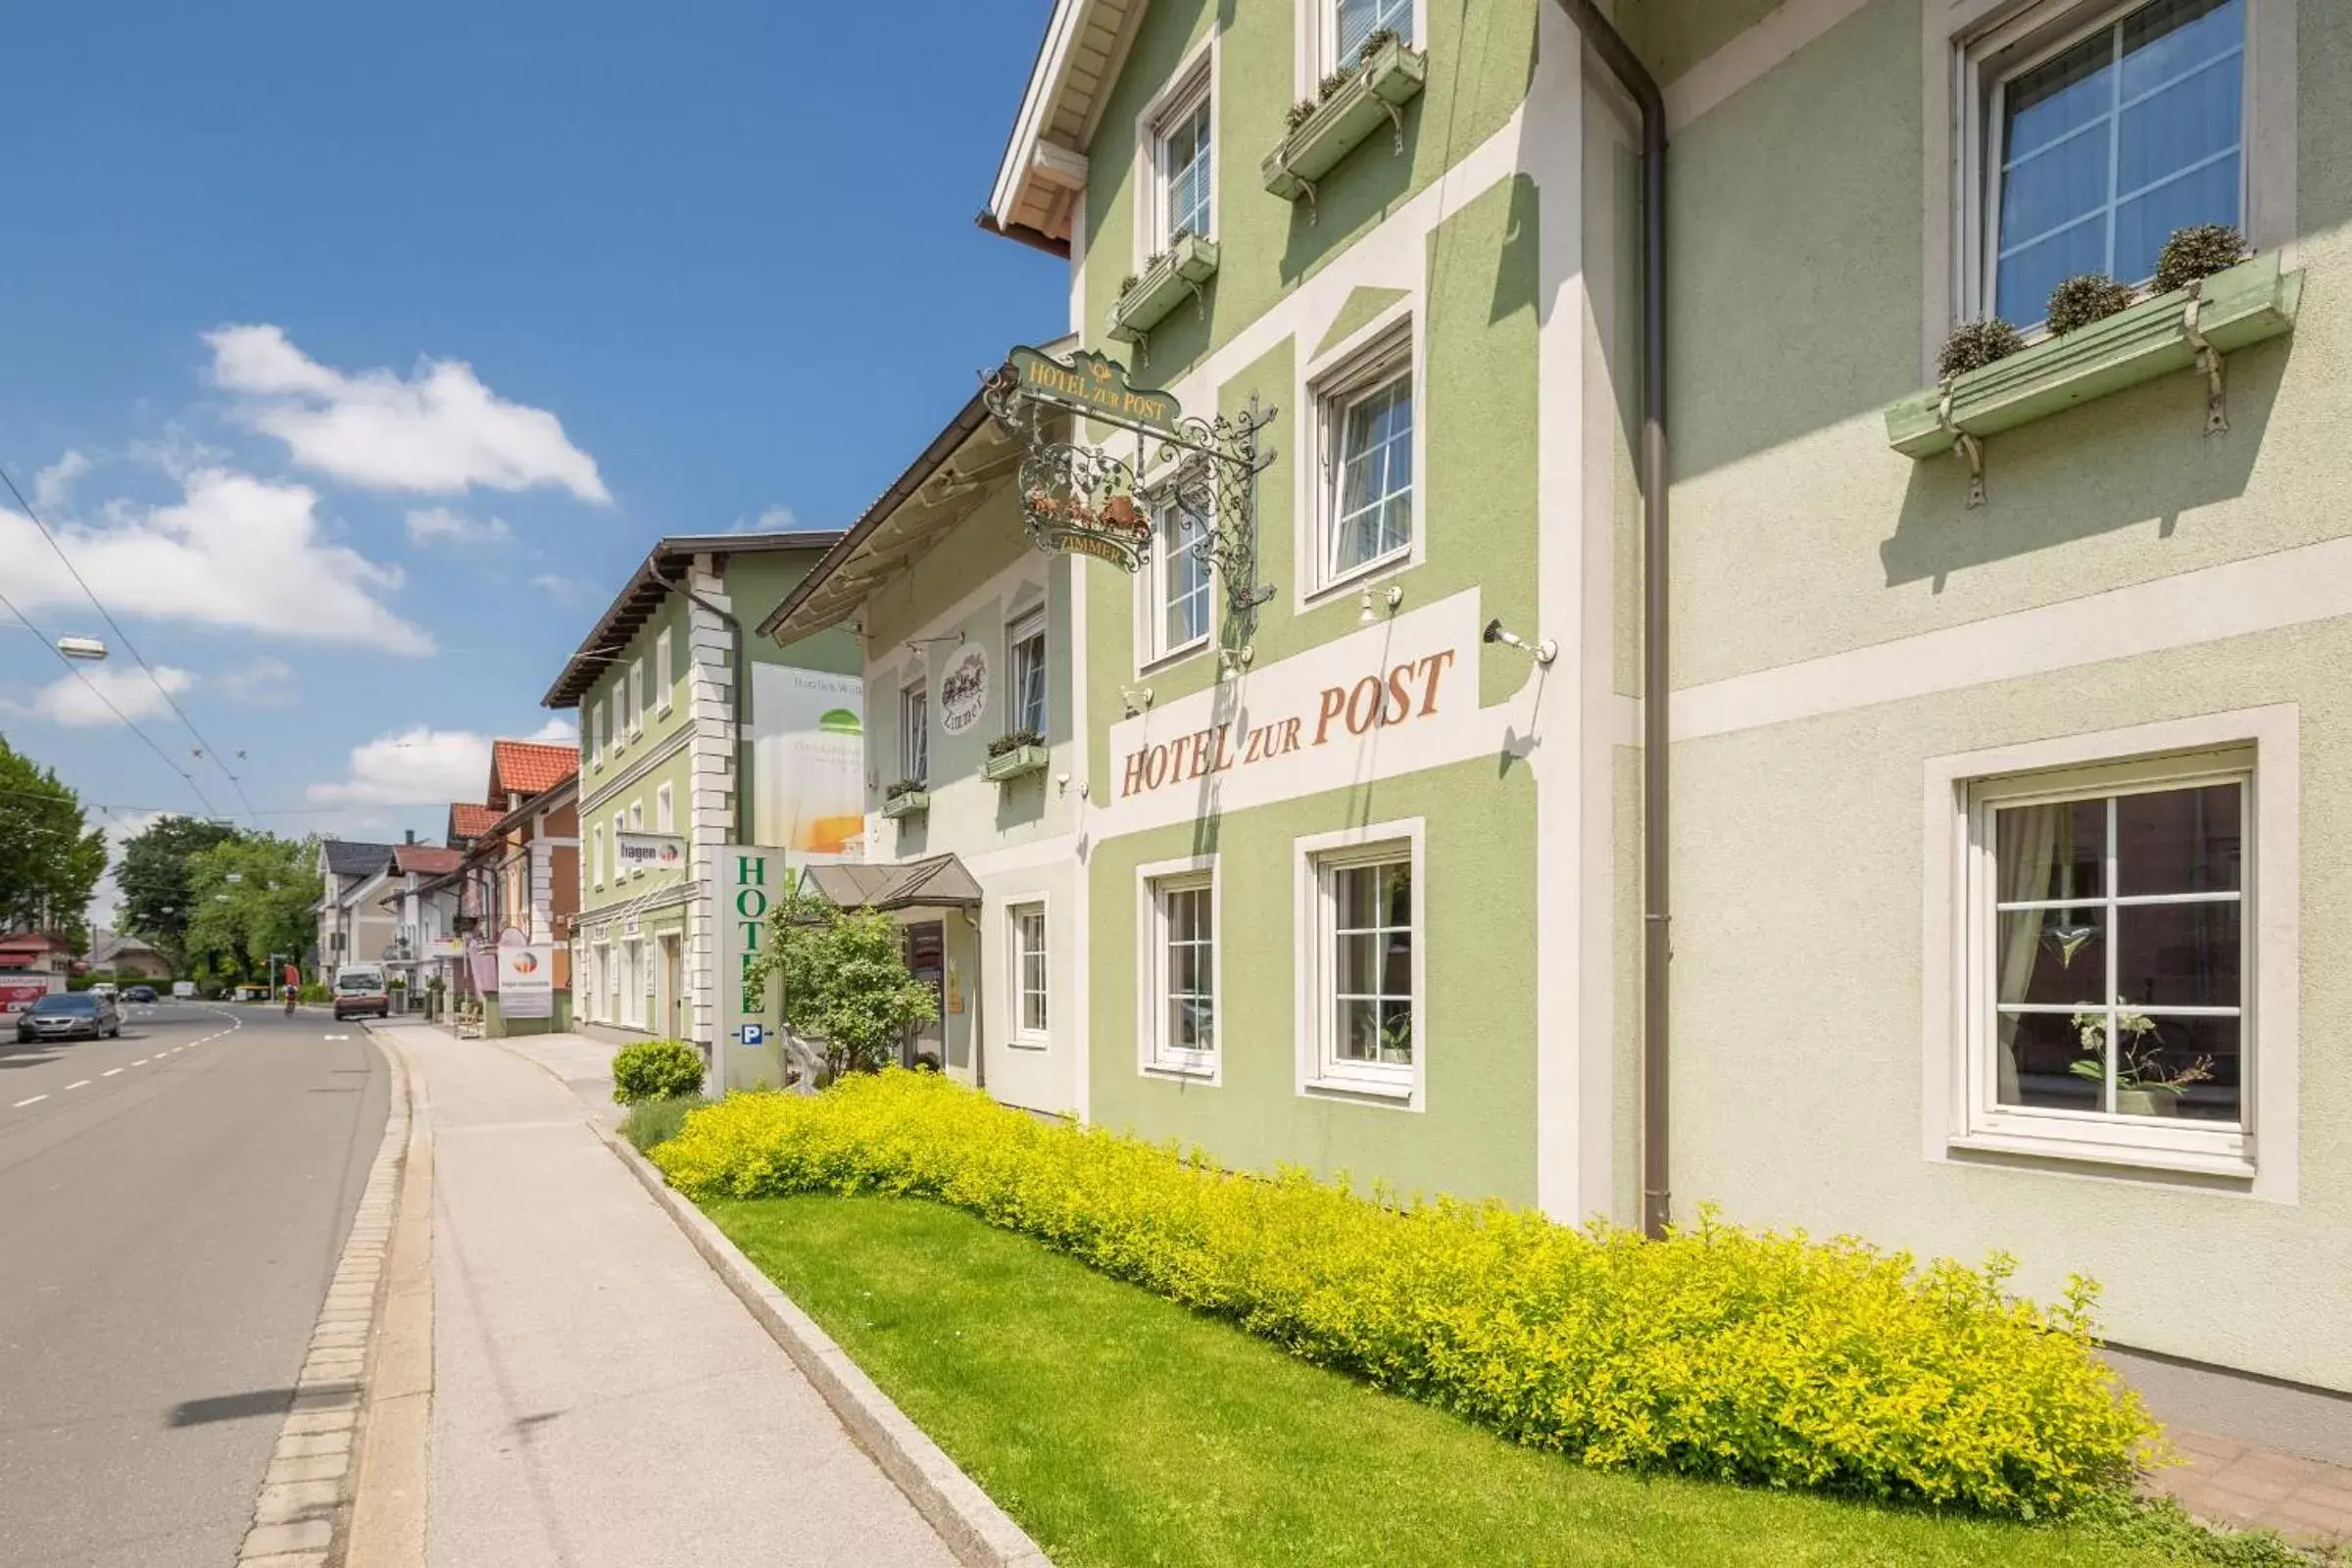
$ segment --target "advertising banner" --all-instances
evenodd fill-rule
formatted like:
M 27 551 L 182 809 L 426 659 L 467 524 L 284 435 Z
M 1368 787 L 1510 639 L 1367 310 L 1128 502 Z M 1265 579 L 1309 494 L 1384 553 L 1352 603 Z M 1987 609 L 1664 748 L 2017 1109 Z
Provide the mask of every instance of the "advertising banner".
M 711 1061 L 715 1082 L 710 1086 L 714 1095 L 741 1089 L 775 1089 L 783 1086 L 784 1058 L 774 1000 L 763 996 L 756 1006 L 752 997 L 753 966 L 768 943 L 767 916 L 796 874 L 783 850 L 754 846 L 721 846 L 713 853 L 711 893 L 716 953 L 714 1039 Z
M 545 943 L 510 946 L 502 945 L 497 951 L 497 974 L 501 1015 L 508 1020 L 552 1018 L 555 969 L 553 948 Z
M 760 843 L 801 857 L 838 858 L 849 854 L 864 829 L 862 678 L 788 666 L 753 664 L 753 835 Z
M 685 841 L 679 836 L 623 832 L 615 836 L 616 864 L 620 869 L 679 870 L 685 865 Z
M 0 1013 L 16 1012 L 27 1009 L 36 1002 L 51 992 L 52 984 L 48 978 L 0 978 Z

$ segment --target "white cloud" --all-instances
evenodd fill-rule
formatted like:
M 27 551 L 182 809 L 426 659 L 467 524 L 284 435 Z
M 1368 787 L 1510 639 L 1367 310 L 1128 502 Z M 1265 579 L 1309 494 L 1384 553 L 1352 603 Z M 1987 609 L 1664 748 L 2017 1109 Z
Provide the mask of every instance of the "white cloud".
M 442 731 L 420 725 L 400 733 L 383 736 L 353 749 L 349 756 L 349 778 L 339 782 L 311 784 L 306 792 L 312 800 L 359 805 L 422 805 L 478 799 L 487 782 L 492 737 L 462 730 Z
M 560 713 L 553 716 L 536 731 L 526 738 L 534 742 L 549 744 L 576 745 L 578 737 L 576 722 L 570 715 Z
M 36 510 L 46 513 L 65 505 L 75 482 L 94 466 L 90 460 L 77 450 L 68 450 L 53 464 L 39 469 L 35 474 L 33 500 Z
M 551 573 L 542 573 L 529 578 L 530 585 L 540 590 L 559 603 L 569 606 L 591 603 L 596 595 L 596 586 L 587 582 Z
M 293 668 L 282 661 L 269 656 L 261 656 L 243 665 L 213 677 L 212 683 L 234 700 L 254 707 L 278 707 L 293 703 L 296 694 Z
M 505 542 L 513 536 L 509 524 L 499 516 L 477 519 L 443 506 L 408 511 L 405 521 L 409 538 L 415 545 L 425 546 L 444 543 L 459 546 L 496 544 Z
M 379 597 L 403 586 L 399 568 L 373 563 L 348 547 L 324 542 L 315 493 L 306 486 L 270 482 L 215 466 L 186 474 L 182 501 L 153 508 L 118 501 L 100 510 L 103 520 L 88 525 L 51 518 L 59 545 L 117 613 L 200 622 L 308 641 L 357 645 L 409 655 L 430 654 L 434 645 L 428 633 L 394 612 Z M 9 563 L 9 595 L 23 606 L 80 605 L 83 595 L 56 556 L 23 516 L 0 513 L 0 560 Z
M 411 379 L 380 368 L 348 374 L 308 358 L 274 324 L 227 325 L 204 335 L 215 356 L 213 374 L 220 386 L 253 399 L 240 412 L 255 427 L 285 442 L 294 461 L 368 488 L 456 494 L 475 485 L 512 491 L 552 484 L 595 504 L 611 500 L 592 458 L 569 441 L 555 414 L 498 398 L 463 361 L 422 359 Z
M 788 506 L 777 505 L 768 507 L 755 516 L 748 518 L 739 517 L 731 531 L 754 533 L 787 532 L 794 531 L 797 525 L 797 514 Z
M 17 711 L 64 725 L 78 727 L 105 726 L 162 716 L 171 712 L 167 693 L 175 696 L 189 690 L 195 678 L 186 671 L 167 665 L 156 665 L 152 681 L 146 670 L 133 665 L 109 665 L 78 669 L 38 690 L 29 705 L 7 705 Z

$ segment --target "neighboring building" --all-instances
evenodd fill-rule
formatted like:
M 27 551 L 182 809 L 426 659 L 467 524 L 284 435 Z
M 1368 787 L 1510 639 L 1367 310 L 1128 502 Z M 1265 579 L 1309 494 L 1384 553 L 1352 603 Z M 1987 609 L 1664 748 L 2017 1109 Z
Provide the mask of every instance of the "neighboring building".
M 314 908 L 318 918 L 316 966 L 322 983 L 330 984 L 343 962 L 381 962 L 397 936 L 397 923 L 390 912 L 371 902 L 356 902 L 355 896 L 361 887 L 389 868 L 395 845 L 328 838 L 319 841 L 318 867 L 322 891 Z
M 862 643 L 866 731 L 864 865 L 816 868 L 815 888 L 839 905 L 886 909 L 905 927 L 908 966 L 938 990 L 941 1019 L 905 1043 L 906 1062 L 927 1061 L 1012 1103 L 1063 1113 L 1085 1106 L 1088 888 L 1079 834 L 1085 801 L 1086 683 L 1074 670 L 1073 595 L 1084 591 L 1085 560 L 1037 551 L 1024 535 L 1014 472 L 1025 449 L 974 398 L 757 629 L 786 644 L 853 623 Z M 1014 731 L 1037 731 L 1044 744 L 992 758 L 988 748 Z
M 457 901 L 453 875 L 463 863 L 463 854 L 454 848 L 409 843 L 394 847 L 388 867 L 362 887 L 355 898 L 369 898 L 396 918 L 395 936 L 385 965 L 388 979 L 398 977 L 411 999 L 411 1005 L 419 1005 L 426 981 L 439 970 L 446 955 L 435 950 L 453 940 Z
M 138 938 L 124 933 L 101 930 L 93 933 L 93 940 L 85 964 L 91 974 L 123 982 L 169 979 L 172 974 L 172 964 L 163 954 Z
M 71 944 L 62 938 L 39 932 L 19 931 L 0 933 L 0 1013 L 23 1010 L 47 994 L 67 989 L 72 963 Z
M 858 751 L 859 659 L 854 638 L 834 631 L 786 648 L 749 638 L 749 689 L 737 687 L 738 618 L 779 602 L 840 535 L 834 532 L 671 536 L 658 542 L 580 645 L 543 700 L 553 710 L 578 710 L 582 747 L 580 901 L 569 953 L 582 1000 L 575 1016 L 617 1039 L 664 1035 L 710 1048 L 714 1027 L 709 881 L 712 851 L 747 839 L 804 861 L 848 854 L 862 828 Z M 738 820 L 739 778 L 747 780 L 742 824 Z
M 983 222 L 1070 261 L 1072 328 L 1196 416 L 1273 408 L 1252 519 L 1226 479 L 1200 503 L 1125 433 L 1094 425 L 1082 439 L 1140 466 L 1153 559 L 1133 576 L 1092 562 L 1073 573 L 1084 758 L 1070 769 L 1087 889 L 1085 1113 L 1261 1169 L 1279 1162 L 1631 1223 L 1717 1202 L 1738 1223 L 1853 1234 L 1923 1255 L 2015 1252 L 2023 1288 L 2049 1297 L 2075 1269 L 2103 1281 L 2102 1321 L 2162 1412 L 2352 1460 L 2352 1085 L 2328 1049 L 2352 1016 L 2352 800 L 2337 785 L 2352 729 L 2352 469 L 2342 462 L 2352 231 L 2352 28 L 2318 0 L 1851 0 L 1620 6 L 1635 53 L 1665 85 L 1671 357 L 1672 570 L 1647 599 L 1634 434 L 1642 380 L 1640 141 L 1627 99 L 1555 4 L 1057 0 Z M 2241 224 L 2258 252 L 2245 266 L 2048 345 L 2041 301 L 2062 276 L 2106 268 L 2145 284 L 2167 234 L 2202 221 Z M 1956 323 L 1999 313 L 2035 345 L 1974 377 L 1938 380 L 1937 351 Z M 1644 602 L 1671 607 L 1665 757 L 1642 749 Z M 1665 1009 L 1645 1016 L 1643 948 L 1671 934 Z M 1666 1079 L 1643 1073 L 1643 1028 L 1671 1021 Z M 1664 767 L 1667 811 L 1643 822 L 1643 773 Z M 1644 886 L 1646 828 L 1672 876 Z M 1071 385 L 1118 370 L 1065 355 Z
M 468 821 L 476 829 L 461 865 L 455 923 L 468 944 L 468 993 L 483 1000 L 485 1032 L 492 1036 L 568 1030 L 573 1012 L 573 971 L 568 944 L 577 899 L 579 845 L 577 810 L 579 754 L 576 747 L 503 739 L 493 742 L 487 796 L 502 811 L 488 822 Z M 495 948 L 513 942 L 553 946 L 553 1012 L 548 1019 L 507 1019 L 498 1005 Z
M 475 840 L 484 834 L 503 813 L 504 808 L 468 803 L 453 803 L 450 808 L 444 842 L 451 848 L 464 852 L 469 850 Z

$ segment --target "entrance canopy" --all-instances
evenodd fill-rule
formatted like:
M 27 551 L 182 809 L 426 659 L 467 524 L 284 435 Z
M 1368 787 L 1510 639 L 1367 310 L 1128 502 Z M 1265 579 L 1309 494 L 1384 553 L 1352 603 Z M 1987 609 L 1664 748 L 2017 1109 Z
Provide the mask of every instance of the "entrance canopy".
M 983 898 L 978 884 L 955 854 L 949 853 L 900 864 L 816 863 L 804 868 L 805 883 L 837 907 L 891 911 L 913 907 L 979 907 Z

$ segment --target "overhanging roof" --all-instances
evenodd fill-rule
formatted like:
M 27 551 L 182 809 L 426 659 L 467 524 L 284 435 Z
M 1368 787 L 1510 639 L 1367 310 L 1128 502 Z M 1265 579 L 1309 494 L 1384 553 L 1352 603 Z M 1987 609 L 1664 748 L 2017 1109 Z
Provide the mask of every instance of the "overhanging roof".
M 1086 187 L 1088 167 L 1086 155 L 1148 0 L 1056 0 L 995 181 L 984 225 L 1016 238 L 1037 235 L 1051 245 L 1068 243 L 1077 195 Z
M 918 906 L 978 907 L 982 901 L 981 887 L 955 854 L 944 854 L 902 864 L 816 863 L 805 867 L 804 876 L 819 895 L 840 908 L 863 908 L 887 911 Z
M 993 487 L 1015 472 L 1023 456 L 1023 446 L 988 414 L 977 392 L 897 480 L 870 506 L 783 601 L 759 623 L 758 632 L 781 642 L 793 641 L 847 619 L 874 588 L 972 513 Z
M 838 529 L 777 533 L 688 534 L 661 538 L 583 641 L 542 700 L 545 707 L 560 710 L 575 708 L 586 691 L 655 612 L 671 590 L 666 583 L 683 580 L 698 554 L 728 555 L 796 550 L 826 550 L 843 538 Z

